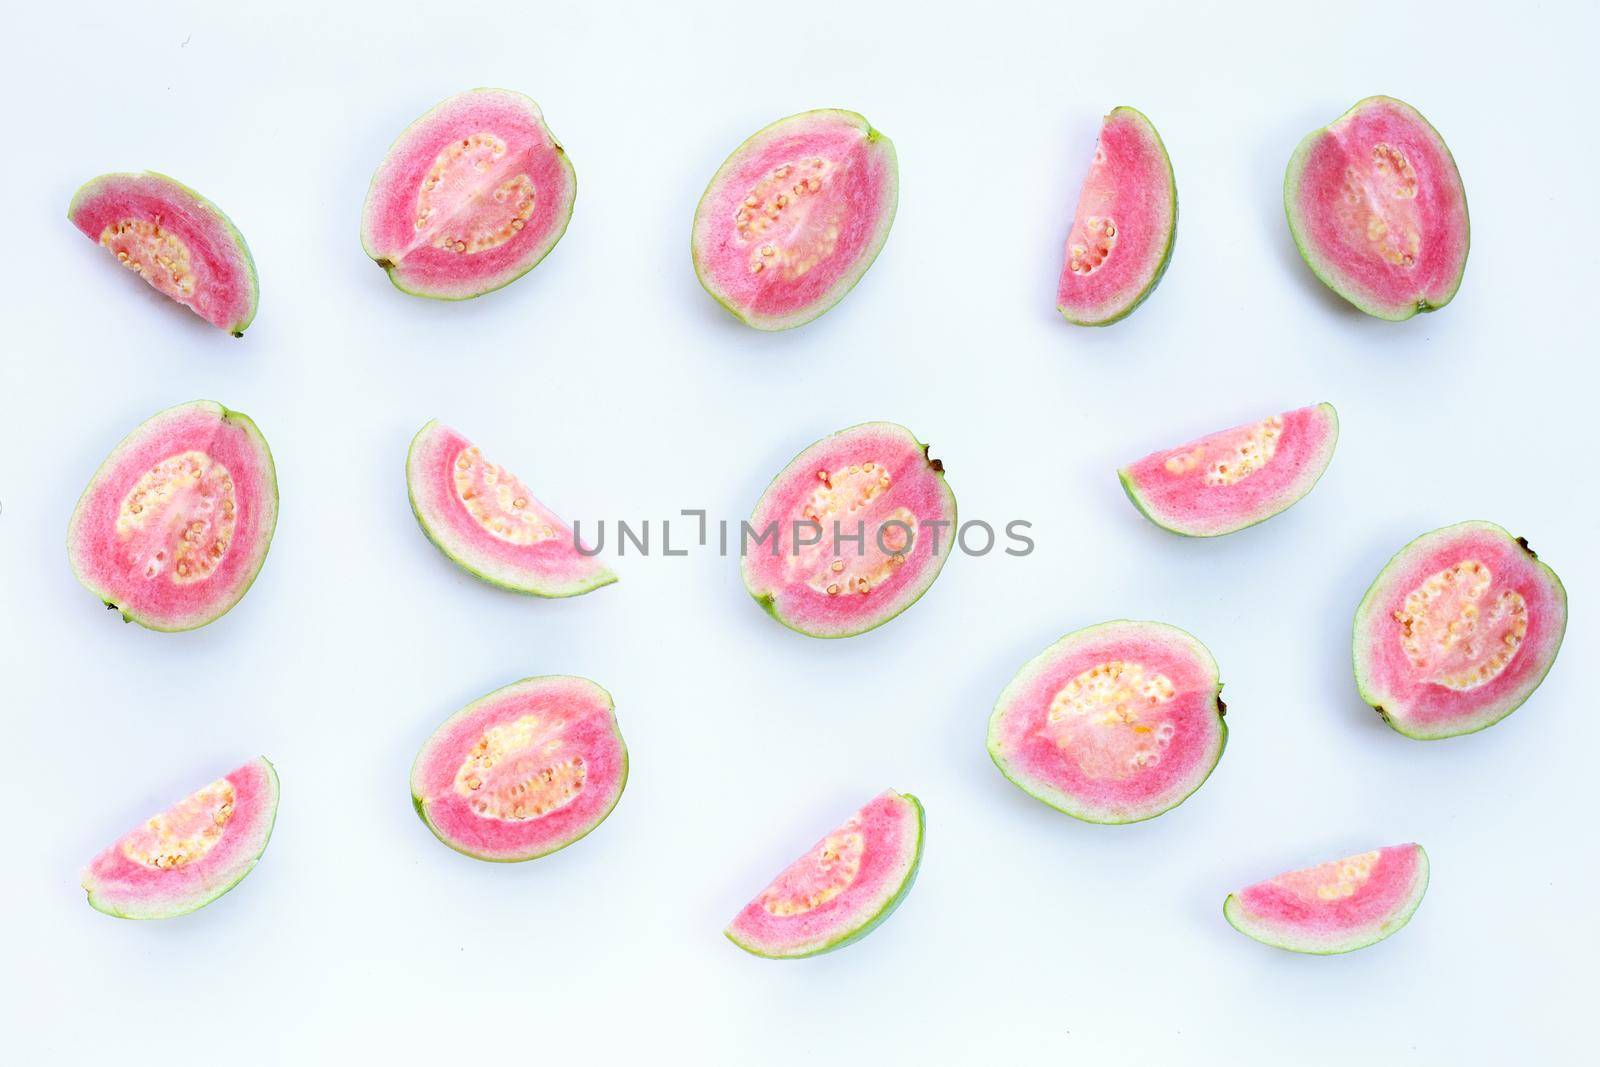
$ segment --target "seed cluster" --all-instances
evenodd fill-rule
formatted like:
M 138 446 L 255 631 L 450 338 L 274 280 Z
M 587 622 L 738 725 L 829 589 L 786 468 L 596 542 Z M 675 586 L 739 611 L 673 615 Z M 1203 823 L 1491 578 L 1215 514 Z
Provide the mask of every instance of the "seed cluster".
M 1084 219 L 1083 229 L 1074 235 L 1079 239 L 1069 244 L 1069 268 L 1073 273 L 1087 276 L 1107 261 L 1115 247 L 1118 233 L 1115 220 L 1106 216 L 1090 215 Z
M 869 505 L 892 487 L 893 478 L 886 466 L 870 461 L 846 466 L 835 472 L 817 470 L 817 485 L 799 514 L 802 520 L 819 524 L 823 532 L 819 544 L 805 547 L 791 555 L 790 571 L 806 575 L 806 584 L 815 591 L 832 598 L 847 594 L 868 595 L 906 561 L 904 553 L 916 528 L 914 515 L 908 508 L 898 507 L 880 521 L 864 524 L 864 545 L 848 557 L 834 554 L 833 525 L 837 520 L 842 534 L 854 538 L 859 523 L 864 523 Z M 877 545 L 881 530 L 883 546 L 891 551 L 886 555 Z
M 185 302 L 194 296 L 198 280 L 192 269 L 190 252 L 186 244 L 170 231 L 164 228 L 159 215 L 152 220 L 126 219 L 110 224 L 103 229 L 99 239 L 100 244 L 114 252 L 119 263 L 145 278 L 147 282 L 169 297 Z
M 453 466 L 453 478 L 457 495 L 474 521 L 496 538 L 517 545 L 532 545 L 555 537 L 557 532 L 529 491 L 516 477 L 483 457 L 478 447 L 474 445 L 466 448 L 458 455 Z
M 1526 601 L 1517 591 L 1508 589 L 1484 604 L 1494 578 L 1489 568 L 1477 560 L 1467 559 L 1432 575 L 1407 595 L 1402 607 L 1393 613 L 1402 647 L 1410 662 L 1432 682 L 1456 691 L 1471 689 L 1493 680 L 1509 666 L 1527 635 L 1528 617 Z
M 849 826 L 859 823 L 853 819 L 846 827 L 828 836 L 807 855 L 793 865 L 761 894 L 760 903 L 770 915 L 787 917 L 812 911 L 843 893 L 858 878 L 865 848 L 864 836 Z
M 153 869 L 168 870 L 199 860 L 216 846 L 235 810 L 236 790 L 232 782 L 224 778 L 208 784 L 166 811 L 149 819 L 146 824 L 125 837 L 121 846 L 122 854 L 131 861 Z
M 1391 265 L 1409 269 L 1416 265 L 1421 248 L 1420 225 L 1415 201 L 1420 184 L 1413 168 L 1400 149 L 1386 143 L 1374 145 L 1370 171 L 1364 173 L 1353 165 L 1345 168 L 1339 218 L 1346 231 Z
M 1204 478 L 1205 484 L 1212 486 L 1224 486 L 1236 484 L 1267 466 L 1275 456 L 1278 443 L 1283 431 L 1283 422 L 1281 416 L 1274 415 L 1251 427 L 1223 454 L 1211 457 Z
M 491 726 L 472 748 L 455 776 L 455 792 L 467 798 L 470 808 L 482 817 L 506 821 L 520 821 L 540 818 L 575 801 L 584 785 L 588 768 L 580 755 L 552 759 L 567 746 L 556 733 L 561 723 L 548 723 L 535 716 L 524 716 L 516 720 Z
M 495 184 L 491 172 L 507 153 L 507 144 L 493 133 L 479 132 L 452 143 L 440 152 L 422 183 L 418 195 L 414 227 L 420 236 L 431 227 L 436 229 L 431 241 L 433 247 L 461 254 L 472 254 L 495 248 L 513 239 L 524 227 L 535 211 L 536 191 L 530 175 L 520 172 Z
M 749 271 L 756 276 L 770 270 L 785 281 L 797 280 L 835 252 L 841 232 L 843 205 L 818 195 L 837 166 L 819 156 L 798 162 L 787 162 L 773 169 L 751 189 L 736 211 L 734 221 L 737 243 L 749 247 Z
M 233 540 L 237 517 L 234 483 L 226 466 L 202 451 L 191 450 L 171 456 L 144 472 L 122 501 L 114 529 L 134 570 L 141 571 L 146 579 L 154 579 L 165 572 L 175 584 L 185 585 L 203 581 L 223 562 Z
M 1056 693 L 1046 714 L 1046 731 L 1057 746 L 1071 753 L 1089 777 L 1120 779 L 1157 764 L 1177 731 L 1174 722 L 1161 718 L 1157 708 L 1175 699 L 1176 689 L 1168 677 L 1137 662 L 1109 660 L 1078 674 Z

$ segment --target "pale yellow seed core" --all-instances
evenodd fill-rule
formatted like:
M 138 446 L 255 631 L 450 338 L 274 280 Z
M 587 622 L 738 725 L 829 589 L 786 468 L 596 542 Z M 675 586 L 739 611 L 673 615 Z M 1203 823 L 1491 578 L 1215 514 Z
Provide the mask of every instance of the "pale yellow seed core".
M 761 906 L 773 916 L 788 917 L 812 911 L 843 893 L 858 877 L 864 852 L 864 836 L 849 825 L 831 834 L 780 878 L 781 887 L 769 887 L 760 897 Z
M 1524 597 L 1509 588 L 1490 598 L 1489 593 L 1494 578 L 1488 566 L 1470 558 L 1434 574 L 1407 595 L 1401 608 L 1394 612 L 1400 643 L 1411 664 L 1430 682 L 1454 690 L 1468 690 L 1490 682 L 1509 666 L 1527 635 L 1528 613 Z
M 162 576 L 181 586 L 208 578 L 224 560 L 233 540 L 237 517 L 234 483 L 227 468 L 204 452 L 193 450 L 172 455 L 144 472 L 122 500 L 114 529 L 135 571 L 150 581 Z
M 818 196 L 827 184 L 838 181 L 845 168 L 831 160 L 814 157 L 779 164 L 760 179 L 734 211 L 734 239 L 738 247 L 746 250 L 749 270 L 754 275 L 794 282 L 835 253 L 842 230 L 845 206 L 841 200 Z
M 874 502 L 893 487 L 894 479 L 883 465 L 872 461 L 842 467 L 838 471 L 817 470 L 817 483 L 796 519 L 819 524 L 822 534 L 819 544 L 801 547 L 788 558 L 791 577 L 802 578 L 811 589 L 830 597 L 868 595 L 905 563 L 905 553 L 912 545 L 917 529 L 914 513 L 901 506 L 882 516 L 869 517 Z M 864 543 L 858 547 L 852 538 L 864 528 Z M 839 523 L 840 544 L 834 544 L 834 522 Z M 882 546 L 877 542 L 882 529 Z
M 1370 158 L 1363 166 L 1353 163 L 1346 168 L 1339 207 L 1339 219 L 1346 233 L 1355 245 L 1377 255 L 1393 266 L 1409 269 L 1415 267 L 1420 251 L 1420 213 L 1416 202 L 1419 186 L 1417 173 L 1398 147 L 1381 142 L 1373 146 Z
M 473 519 L 486 531 L 497 539 L 518 545 L 531 545 L 556 537 L 558 532 L 551 519 L 537 503 L 532 494 L 514 475 L 483 457 L 477 446 L 469 446 L 456 456 L 452 469 L 457 495 Z
M 1161 709 L 1175 698 L 1175 688 L 1167 676 L 1135 662 L 1110 660 L 1080 673 L 1055 694 L 1045 718 L 1044 732 L 1054 743 L 1073 757 L 1086 775 L 1098 779 L 1124 779 L 1160 763 L 1162 751 L 1170 745 L 1177 728 Z
M 114 253 L 122 265 L 145 278 L 147 282 L 168 296 L 187 303 L 194 295 L 198 279 L 193 271 L 190 251 L 186 244 L 162 225 L 159 215 L 155 220 L 129 219 L 107 225 L 102 231 L 98 242 Z
M 414 225 L 419 237 L 432 230 L 432 247 L 461 254 L 472 254 L 495 248 L 513 239 L 533 216 L 537 198 L 533 181 L 527 173 L 516 171 L 517 159 L 507 159 L 507 143 L 490 132 L 478 132 L 451 142 L 439 153 L 419 188 Z
M 1108 216 L 1091 215 L 1084 218 L 1082 227 L 1075 227 L 1069 243 L 1069 269 L 1076 274 L 1087 276 L 1105 264 L 1111 256 L 1116 246 L 1118 230 L 1115 220 Z
M 1381 855 L 1377 850 L 1321 864 L 1315 867 L 1282 875 L 1273 879 L 1273 883 L 1302 899 L 1323 902 L 1333 902 L 1353 896 L 1370 878 Z
M 147 867 L 164 870 L 176 868 L 200 859 L 216 846 L 235 810 L 236 794 L 234 785 L 224 777 L 209 784 L 166 811 L 153 817 L 122 840 L 121 851 L 128 860 Z
M 469 752 L 454 778 L 454 789 L 479 816 L 504 821 L 521 821 L 543 817 L 575 801 L 585 784 L 586 766 L 581 756 L 573 752 L 556 731 L 558 725 L 530 715 L 490 727 Z

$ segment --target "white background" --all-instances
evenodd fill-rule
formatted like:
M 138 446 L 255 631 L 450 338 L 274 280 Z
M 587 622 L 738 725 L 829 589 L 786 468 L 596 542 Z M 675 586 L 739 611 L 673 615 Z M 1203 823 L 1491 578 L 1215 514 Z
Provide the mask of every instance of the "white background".
M 347 13 L 328 5 L 54 3 L 12 12 L 1 79 L 7 168 L 0 446 L 5 871 L 0 886 L 0 1058 L 13 1062 L 421 1062 L 445 1057 L 533 1063 L 1189 1062 L 1552 1062 L 1591 1022 L 1597 868 L 1593 815 L 1596 536 L 1594 5 L 1345 3 L 1299 17 L 1288 5 L 1106 4 L 410 4 L 384 0 Z M 903 421 L 943 457 L 964 518 L 1032 520 L 1039 547 L 1028 559 L 955 557 L 924 600 L 888 627 L 844 642 L 813 641 L 775 625 L 745 596 L 734 559 L 616 559 L 622 582 L 572 602 L 536 602 L 487 588 L 452 566 L 419 534 L 407 506 L 401 461 L 412 432 L 435 415 L 461 428 L 566 517 L 660 519 L 694 507 L 737 522 L 789 457 L 821 434 L 868 418 Z M 1216 774 L 1186 805 L 1151 823 L 1119 828 L 1082 825 L 1026 797 L 995 773 L 982 744 L 992 699 L 1021 663 L 1064 632 L 1112 617 L 1163 618 L 1200 635 L 1223 666 L 1232 742 Z M 232 615 L 200 631 L 170 636 L 123 625 L 72 579 L 61 541 L 77 493 L 114 443 L 158 408 L 211 397 L 254 416 L 278 460 L 282 517 L 260 581 Z M 1574 611 L 1562 660 L 1523 711 L 1476 737 L 1421 744 L 1392 733 L 1358 700 L 1349 671 L 1353 606 L 1389 555 L 1422 530 L 1484 517 L 1524 534 L 1565 579 Z M 688 260 L 689 219 L 707 177 L 746 135 L 778 116 L 821 105 L 856 108 L 896 141 L 904 187 L 897 222 L 879 262 L 840 307 L 801 330 L 764 336 L 730 319 L 697 285 Z M 360 252 L 357 217 L 371 172 L 406 123 L 445 96 L 476 84 L 516 87 L 539 100 L 580 176 L 574 223 L 546 263 L 507 290 L 461 305 L 402 295 Z M 1326 291 L 1300 262 L 1282 220 L 1281 171 L 1299 137 L 1379 91 L 1413 102 L 1445 135 L 1465 177 L 1473 218 L 1472 259 L 1454 304 L 1401 325 L 1363 317 Z M 479 864 L 439 846 L 410 810 L 406 778 L 415 751 L 441 720 L 477 695 L 528 674 L 591 676 L 614 692 L 634 771 L 616 814 L 581 845 L 529 865 Z M 890 785 L 923 797 L 930 827 L 922 878 L 901 911 L 864 943 L 799 964 L 749 958 L 720 937 L 721 926 L 771 875 L 872 794 Z M 84 906 L 80 864 L 140 819 L 258 752 L 277 762 L 284 790 L 276 835 L 255 874 L 215 905 L 173 922 L 119 923 Z M 1069 327 L 1052 308 L 1061 245 L 1102 112 L 1126 102 L 1153 117 L 1177 167 L 1182 231 L 1165 284 L 1132 318 L 1103 332 Z M 1338 405 L 1344 432 L 1330 472 L 1310 498 L 1270 523 L 1214 542 L 1179 539 L 1148 525 L 1121 496 L 1115 466 L 1204 432 L 1321 399 Z M 100 172 L 148 167 L 175 175 L 219 202 L 248 236 L 263 278 L 260 318 L 239 342 L 164 302 L 68 226 L 63 211 L 75 186 Z M 1219 914 L 1225 892 L 1286 868 L 1409 839 L 1429 847 L 1434 884 L 1411 926 L 1383 945 L 1342 958 L 1297 957 L 1246 941 Z

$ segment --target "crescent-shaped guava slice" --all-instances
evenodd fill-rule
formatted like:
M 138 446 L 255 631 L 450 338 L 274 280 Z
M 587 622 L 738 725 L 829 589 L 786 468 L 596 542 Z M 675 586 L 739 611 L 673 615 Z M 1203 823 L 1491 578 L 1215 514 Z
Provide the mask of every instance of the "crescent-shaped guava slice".
M 450 717 L 431 736 L 417 756 L 411 774 L 412 803 L 422 820 L 442 843 L 475 859 L 503 862 L 525 861 L 548 855 L 584 837 L 606 819 L 619 801 L 628 775 L 628 754 L 616 721 L 611 696 L 595 682 L 574 676 L 529 677 L 490 693 Z
M 916 878 L 922 857 L 925 820 L 923 806 L 915 796 L 888 790 L 873 799 L 796 859 L 735 916 L 724 934 L 743 950 L 765 958 L 788 959 L 814 956 L 856 942 L 877 927 L 903 902 Z
M 169 918 L 193 912 L 228 892 L 253 870 L 270 840 L 278 805 L 279 787 L 276 772 L 266 758 L 257 758 L 198 790 L 138 826 L 96 856 L 83 871 L 82 884 L 94 909 L 116 917 L 135 919 Z
M 162 632 L 193 629 L 218 619 L 240 601 L 258 575 L 269 549 L 279 511 L 275 467 L 265 440 L 250 417 L 211 401 L 198 400 L 159 412 L 128 434 L 101 465 L 82 494 L 69 523 L 67 540 L 70 563 L 79 581 L 126 620 Z
M 190 188 L 160 173 L 105 173 L 78 188 L 68 208 L 68 219 L 85 235 L 114 254 L 119 263 L 141 277 L 155 289 L 216 326 L 240 337 L 255 317 L 260 290 L 254 261 L 242 235 L 220 208 Z
M 1331 462 L 1338 435 L 1338 418 L 1332 405 L 1324 403 L 1267 417 L 1152 454 L 1118 471 L 1123 488 L 1134 505 L 1155 524 L 1175 533 L 1198 537 L 1216 536 L 1242 530 L 1284 511 L 1309 493 Z
M 1285 177 L 1284 200 L 1290 230 L 1303 259 L 1322 282 L 1365 313 L 1388 320 L 1403 320 L 1444 306 L 1455 296 L 1463 276 L 1471 240 L 1465 189 L 1452 155 L 1436 130 L 1412 106 L 1390 97 L 1376 96 L 1360 101 L 1336 121 L 1304 138 L 1291 156 Z
M 744 323 L 761 330 L 782 330 L 808 323 L 836 305 L 867 271 L 883 247 L 894 218 L 898 194 L 898 162 L 892 142 L 856 112 L 824 108 L 780 119 L 751 136 L 727 158 L 712 178 L 697 207 L 692 228 L 692 259 L 697 276 L 707 292 Z
M 1566 591 L 1554 571 L 1536 557 L 1526 541 L 1489 522 L 1468 521 L 1424 534 L 1399 551 L 1375 579 L 1356 610 L 1352 656 L 1360 695 L 1398 732 L 1417 739 L 1438 739 L 1474 732 L 1500 721 L 1523 704 L 1546 677 L 1560 648 L 1567 622 Z
M 1332 955 L 1367 947 L 1392 935 L 1408 922 L 1424 897 L 1429 878 L 1429 860 L 1421 845 L 1403 843 L 1286 873 L 1228 895 L 1224 904 L 1224 916 L 1238 931 L 1265 944 L 1305 954 Z
M 394 143 L 371 181 L 362 217 L 362 245 L 401 291 L 446 301 L 472 298 L 506 286 L 537 266 L 563 236 L 572 213 L 576 187 L 573 165 L 548 128 L 538 105 L 522 93 L 481 87 L 449 97 L 411 124 Z
M 1219 762 L 1227 737 L 1218 668 L 1209 651 L 1191 634 L 1160 622 L 1112 621 L 1066 635 L 1022 667 L 998 698 L 989 722 L 987 749 L 1002 774 L 1026 793 L 1071 816 L 1088 822 L 1119 824 L 1154 818 L 1183 802 L 1201 786 Z

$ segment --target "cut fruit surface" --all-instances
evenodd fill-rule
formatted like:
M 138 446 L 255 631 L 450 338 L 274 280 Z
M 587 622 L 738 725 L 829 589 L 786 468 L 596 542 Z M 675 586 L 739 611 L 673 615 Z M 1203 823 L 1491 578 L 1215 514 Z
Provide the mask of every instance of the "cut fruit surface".
M 626 784 L 628 755 L 616 721 L 610 694 L 590 680 L 568 676 L 540 676 L 513 683 L 470 704 L 441 725 L 420 751 L 411 774 L 413 804 L 425 824 L 446 845 L 476 859 L 509 862 L 538 858 L 570 845 L 596 828 L 614 809 Z
M 827 835 L 781 873 L 732 920 L 724 934 L 738 946 L 755 955 L 773 958 L 802 958 L 837 949 L 864 937 L 900 905 L 913 884 L 921 861 L 924 831 L 924 809 L 916 797 L 890 790 L 879 795 Z
M 1408 922 L 1423 898 L 1429 879 L 1428 857 L 1420 845 L 1407 844 L 1388 847 L 1280 875 L 1227 896 L 1224 906 L 1225 918 L 1239 931 L 1260 942 L 1292 951 L 1311 954 L 1338 954 L 1369 946 L 1393 934 Z
M 988 726 L 988 751 L 1001 772 L 1022 790 L 1060 811 L 1091 823 L 1129 823 L 1154 817 L 1180 804 L 1201 786 L 1219 761 L 1226 741 L 1217 665 L 1207 649 L 1188 633 L 1164 623 L 1119 621 L 1095 625 L 1068 635 L 1024 665 L 998 698 Z
M 103 463 L 83 493 L 69 523 L 67 551 L 78 581 L 129 620 L 154 630 L 186 630 L 202 626 L 225 614 L 243 597 L 262 567 L 274 532 L 278 509 L 275 468 L 264 438 L 249 417 L 211 401 L 196 401 L 159 412 L 129 434 Z
M 200 789 L 138 826 L 95 857 L 83 871 L 82 883 L 92 907 L 115 917 L 139 919 L 170 918 L 194 911 L 232 889 L 255 867 L 271 836 L 280 793 L 276 773 L 268 760 L 258 758 Z
M 945 480 L 942 462 L 928 458 L 928 448 L 902 425 L 880 422 L 857 425 L 824 438 L 804 450 L 775 478 L 756 505 L 741 552 L 741 567 L 747 590 L 777 621 L 804 634 L 828 638 L 851 636 L 875 628 L 904 611 L 930 587 L 948 557 L 957 529 L 956 502 Z
M 697 276 L 708 292 L 743 322 L 762 330 L 787 329 L 811 321 L 838 303 L 871 266 L 888 236 L 897 205 L 898 171 L 892 142 L 855 112 L 826 109 L 806 112 L 777 121 L 748 138 L 717 170 L 701 199 L 692 226 L 692 256 Z
M 1469 248 L 1469 222 L 1464 188 L 1455 163 L 1441 136 L 1414 108 L 1394 98 L 1379 96 L 1363 99 L 1331 125 L 1307 135 L 1288 162 L 1284 195 L 1289 226 L 1303 258 L 1320 280 L 1361 310 L 1380 319 L 1400 320 L 1444 306 L 1452 299 L 1461 283 Z
M 105 174 L 79 187 L 68 208 L 68 219 L 86 236 L 112 252 L 120 263 L 167 297 L 183 305 L 208 322 L 239 336 L 255 317 L 259 292 L 255 264 L 242 235 L 216 205 L 174 179 L 153 172 Z
M 395 286 L 414 295 L 451 300 L 475 297 L 507 285 L 535 267 L 563 236 L 571 216 L 575 195 L 575 172 L 562 146 L 553 137 L 536 102 L 521 94 L 503 89 L 474 89 L 448 98 L 413 123 L 394 144 L 372 179 L 362 218 L 362 242 L 368 255 L 387 271 Z
M 1216 536 L 1246 528 L 1282 512 L 1309 493 L 1330 463 L 1338 437 L 1338 419 L 1332 405 L 1326 403 L 1287 412 L 1212 434 L 1180 446 L 1159 451 L 1118 471 L 1124 490 L 1137 508 L 1160 527 L 1187 536 Z
M 1563 639 L 1567 617 L 1566 592 L 1555 572 L 1537 558 L 1524 540 L 1489 522 L 1471 521 L 1433 531 L 1408 544 L 1381 571 L 1357 608 L 1352 656 L 1360 695 L 1397 731 L 1418 739 L 1444 738 L 1481 730 L 1510 714 L 1532 694 L 1552 666 Z
M 1103 327 L 1124 318 L 1155 289 L 1171 260 L 1177 220 L 1177 192 L 1172 167 L 1163 144 L 1153 125 L 1141 112 L 1129 107 L 1118 107 L 1104 118 L 1093 161 L 1082 185 L 1066 246 L 1056 306 L 1070 323 Z
M 407 456 L 407 483 L 412 509 L 424 533 L 450 560 L 484 581 L 512 591 L 543 597 L 567 597 L 582 594 L 616 581 L 616 576 L 580 543 L 568 525 L 538 501 L 518 478 L 483 456 L 479 449 L 459 433 L 435 420 L 426 424 L 414 437 Z

